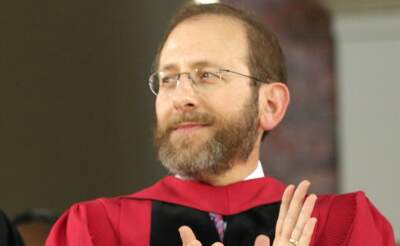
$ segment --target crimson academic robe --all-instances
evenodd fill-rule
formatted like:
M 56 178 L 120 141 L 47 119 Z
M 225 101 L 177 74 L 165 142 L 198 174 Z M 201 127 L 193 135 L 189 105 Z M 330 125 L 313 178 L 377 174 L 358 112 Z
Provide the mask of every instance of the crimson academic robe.
M 187 225 L 191 227 L 199 240 L 206 246 L 218 240 L 218 234 L 209 216 L 209 212 L 222 214 L 227 224 L 224 239 L 225 246 L 240 246 L 253 245 L 256 236 L 261 233 L 265 234 L 273 239 L 281 198 L 286 185 L 271 177 L 262 178 L 240 182 L 222 187 L 215 187 L 193 181 L 183 180 L 168 176 L 152 186 L 134 194 L 112 198 L 102 198 L 73 205 L 58 221 L 53 228 L 47 240 L 46 246 L 84 245 L 88 246 L 135 245 L 142 246 L 181 245 L 178 229 L 181 225 Z M 319 195 L 313 214 L 318 220 L 312 239 L 311 245 L 326 246 L 341 245 L 364 246 L 395 246 L 392 227 L 382 214 L 373 206 L 362 192 L 340 195 Z

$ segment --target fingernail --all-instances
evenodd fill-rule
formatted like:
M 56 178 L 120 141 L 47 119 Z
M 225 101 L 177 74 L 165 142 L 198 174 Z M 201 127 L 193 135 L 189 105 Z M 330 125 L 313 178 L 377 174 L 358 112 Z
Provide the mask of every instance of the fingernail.
M 180 226 L 178 230 L 181 235 L 184 231 L 186 226 L 181 226 L 181 228 Z
M 311 199 L 315 199 L 316 200 L 318 198 L 316 194 L 313 193 L 308 196 L 311 197 Z

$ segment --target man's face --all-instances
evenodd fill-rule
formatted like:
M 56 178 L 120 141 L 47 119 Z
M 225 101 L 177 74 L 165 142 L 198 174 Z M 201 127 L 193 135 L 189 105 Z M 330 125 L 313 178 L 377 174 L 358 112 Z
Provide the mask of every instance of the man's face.
M 191 82 L 186 75 L 182 75 L 179 84 L 176 89 L 168 93 L 159 92 L 156 102 L 157 125 L 155 132 L 155 141 L 158 147 L 160 160 L 171 172 L 187 177 L 201 179 L 209 175 L 218 175 L 228 170 L 236 159 L 246 160 L 253 149 L 258 133 L 258 107 L 257 92 L 247 78 L 230 74 L 225 74 L 226 82 L 212 90 L 201 91 L 191 86 Z M 226 17 L 210 15 L 193 18 L 180 23 L 170 34 L 161 52 L 159 64 L 159 71 L 171 73 L 184 73 L 199 69 L 213 70 L 223 68 L 249 75 L 247 64 L 247 42 L 245 30 L 240 22 Z

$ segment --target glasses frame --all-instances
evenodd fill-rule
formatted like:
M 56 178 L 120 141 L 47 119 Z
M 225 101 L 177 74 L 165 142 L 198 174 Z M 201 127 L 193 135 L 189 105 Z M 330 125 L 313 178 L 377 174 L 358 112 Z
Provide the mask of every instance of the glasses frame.
M 263 83 L 265 82 L 253 76 L 247 75 L 239 72 L 233 71 L 229 69 L 218 69 L 219 76 L 220 78 L 222 77 L 220 73 L 222 72 L 226 72 L 249 78 L 254 81 L 259 83 Z M 153 89 L 152 84 L 154 83 L 153 81 L 153 77 L 161 72 L 157 71 L 155 72 L 154 72 L 149 76 L 148 83 L 149 87 L 151 92 L 156 96 L 159 95 Z M 182 72 L 174 75 L 176 78 L 176 82 L 178 82 L 180 78 L 181 75 L 186 74 L 187 74 L 189 79 L 190 79 L 191 83 L 192 86 L 196 84 L 196 82 L 192 77 L 190 72 Z

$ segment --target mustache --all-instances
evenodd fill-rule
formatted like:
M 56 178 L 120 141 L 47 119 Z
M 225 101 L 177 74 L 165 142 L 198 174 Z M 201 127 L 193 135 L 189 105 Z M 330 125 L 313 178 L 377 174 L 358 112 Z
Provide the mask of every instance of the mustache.
M 165 125 L 165 129 L 164 127 L 166 133 L 169 133 L 175 129 L 179 124 L 186 122 L 192 122 L 205 125 L 210 125 L 214 123 L 215 122 L 215 118 L 212 114 L 199 112 L 184 112 L 186 113 L 177 114 L 172 116 Z

